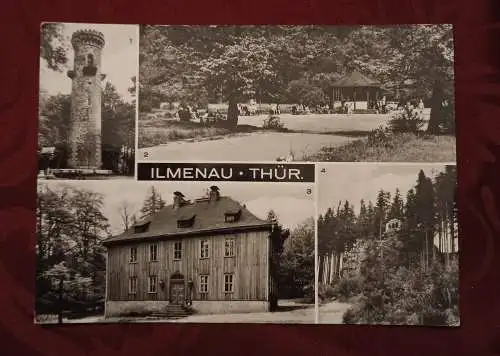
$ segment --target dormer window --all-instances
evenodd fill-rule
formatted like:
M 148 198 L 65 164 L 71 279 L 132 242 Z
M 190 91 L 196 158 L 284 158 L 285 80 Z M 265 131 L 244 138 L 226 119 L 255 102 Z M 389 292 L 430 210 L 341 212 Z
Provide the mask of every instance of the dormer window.
M 189 217 L 179 218 L 177 221 L 177 227 L 180 228 L 188 228 L 193 226 L 195 218 L 195 215 L 193 215 Z
M 225 215 L 225 222 L 229 223 L 231 222 L 235 222 L 239 220 L 241 215 L 241 210 L 239 210 L 235 212 L 226 212 Z
M 150 222 L 147 222 L 142 224 L 136 225 L 134 227 L 134 233 L 142 233 L 147 232 L 150 224 Z

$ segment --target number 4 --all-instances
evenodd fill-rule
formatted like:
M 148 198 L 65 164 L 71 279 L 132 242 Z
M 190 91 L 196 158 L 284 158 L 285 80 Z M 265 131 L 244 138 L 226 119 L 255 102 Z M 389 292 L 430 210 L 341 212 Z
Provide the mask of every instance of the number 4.
M 322 173 L 326 173 L 326 168 L 322 168 L 320 172 Z

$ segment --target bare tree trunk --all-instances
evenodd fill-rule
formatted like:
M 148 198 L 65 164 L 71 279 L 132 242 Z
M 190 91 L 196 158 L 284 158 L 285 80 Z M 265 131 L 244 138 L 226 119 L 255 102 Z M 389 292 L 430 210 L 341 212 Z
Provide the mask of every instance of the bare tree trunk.
M 425 236 L 425 265 L 426 269 L 428 268 L 429 264 L 429 254 L 428 237 L 428 232 L 426 229 Z
M 237 127 L 238 121 L 238 112 L 237 99 L 235 95 L 231 95 L 229 98 L 228 110 L 226 124 L 229 129 L 233 129 Z
M 58 313 L 58 323 L 61 324 L 63 323 L 63 307 L 62 303 L 63 299 L 63 288 L 64 286 L 62 277 L 59 282 L 59 293 L 58 300 L 59 304 Z
M 443 107 L 442 105 L 444 97 L 444 92 L 442 83 L 440 81 L 436 81 L 433 86 L 431 101 L 431 105 L 430 118 L 428 124 L 427 132 L 431 134 L 438 134 L 440 130 L 439 131 L 439 126 L 443 119 Z
M 455 215 L 453 209 L 453 207 L 451 211 L 451 216 L 449 217 L 450 231 L 450 236 L 451 234 L 450 241 L 451 253 L 454 253 L 455 251 Z

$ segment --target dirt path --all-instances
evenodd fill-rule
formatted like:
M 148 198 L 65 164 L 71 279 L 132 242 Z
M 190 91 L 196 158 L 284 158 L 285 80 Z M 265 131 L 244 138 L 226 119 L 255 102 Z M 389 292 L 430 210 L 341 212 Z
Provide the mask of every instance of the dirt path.
M 325 146 L 338 146 L 350 142 L 356 138 L 343 136 L 322 134 L 300 133 L 258 132 L 252 134 L 228 137 L 222 139 L 197 142 L 177 142 L 143 149 L 139 149 L 138 157 L 143 157 L 146 151 L 148 158 L 143 160 L 187 161 L 191 160 L 196 161 L 275 161 L 279 157 L 287 157 L 292 150 L 296 160 L 300 160 L 304 155 L 310 155 L 315 153 Z
M 343 317 L 344 313 L 348 310 L 351 305 L 347 303 L 334 302 L 330 302 L 324 304 L 319 307 L 319 323 L 330 324 L 343 324 Z

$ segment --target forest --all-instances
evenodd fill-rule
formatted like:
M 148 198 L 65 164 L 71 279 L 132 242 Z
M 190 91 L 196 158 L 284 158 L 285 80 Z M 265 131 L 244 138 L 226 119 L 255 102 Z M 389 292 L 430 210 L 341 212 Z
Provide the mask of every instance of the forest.
M 331 83 L 347 73 L 356 70 L 380 82 L 385 90 L 401 101 L 422 97 L 431 110 L 431 118 L 427 131 L 431 133 L 439 133 L 441 123 L 446 120 L 441 103 L 446 100 L 453 106 L 453 34 L 451 25 L 418 25 L 393 27 L 347 26 L 215 26 L 141 26 L 140 73 L 140 112 L 145 113 L 165 102 L 182 101 L 197 107 L 204 107 L 210 102 L 228 102 L 227 124 L 231 126 L 237 126 L 238 115 L 236 106 L 238 102 L 250 99 L 265 103 L 288 103 L 314 105 L 331 104 L 333 99 Z
M 428 178 L 422 170 L 418 174 L 415 186 L 404 195 L 398 189 L 392 194 L 380 189 L 375 202 L 359 201 L 359 213 L 355 212 L 354 203 L 347 200 L 328 210 L 318 218 L 318 250 L 320 269 L 319 279 L 320 283 L 319 295 L 323 303 L 334 300 L 348 302 L 351 306 L 344 315 L 343 323 L 365 324 L 442 325 L 455 325 L 459 324 L 458 233 L 456 192 L 457 186 L 456 166 L 446 166 L 446 170 Z M 386 231 L 386 222 L 396 218 L 401 224 L 398 229 Z
M 36 247 L 36 294 L 35 309 L 38 322 L 52 322 L 55 316 L 60 324 L 67 318 L 76 319 L 93 315 L 101 316 L 104 311 L 106 251 L 101 242 L 111 235 L 110 223 L 104 212 L 104 195 L 72 185 L 58 184 L 39 184 L 37 200 L 36 223 L 37 242 Z M 281 298 L 307 298 L 309 303 L 313 303 L 314 269 L 314 222 L 312 217 L 291 231 L 283 227 L 279 222 L 279 217 L 271 210 L 266 217 L 277 224 L 272 233 L 281 241 L 279 248 L 279 265 L 278 280 L 283 289 Z M 121 220 L 122 231 L 131 227 L 135 222 L 155 214 L 167 204 L 155 187 L 151 186 L 145 197 L 140 209 L 136 212 L 130 203 L 125 200 L 116 208 Z

